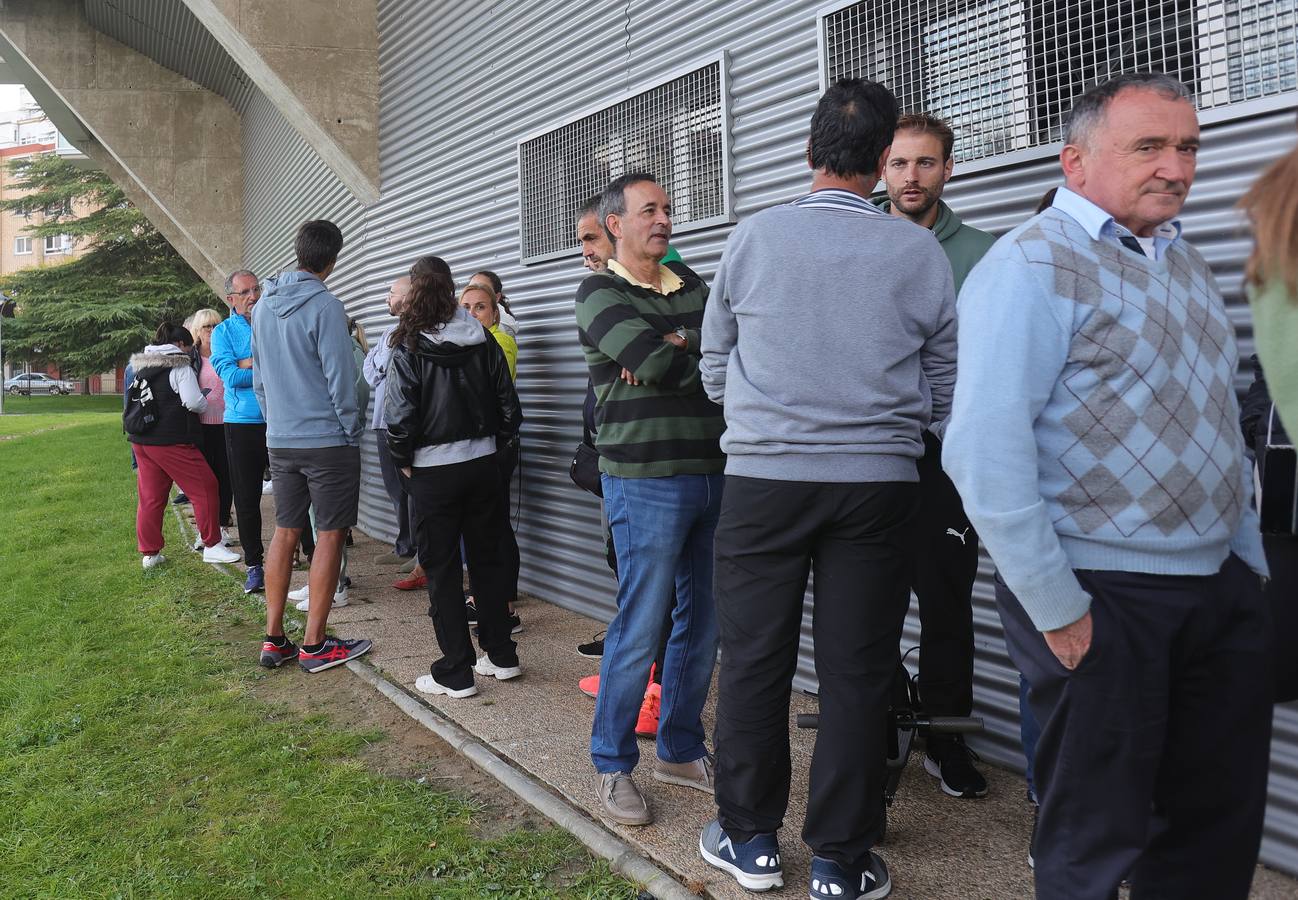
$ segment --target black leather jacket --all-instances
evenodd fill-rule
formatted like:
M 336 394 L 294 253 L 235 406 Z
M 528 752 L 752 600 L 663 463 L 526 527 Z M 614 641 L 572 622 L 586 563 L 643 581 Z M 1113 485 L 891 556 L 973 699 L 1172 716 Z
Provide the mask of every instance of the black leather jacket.
M 503 352 L 493 336 L 484 329 L 485 343 L 466 346 L 448 342 L 436 343 L 421 335 L 413 353 L 404 344 L 394 347 L 388 369 L 385 405 L 389 449 L 397 468 L 411 466 L 417 448 L 476 438 L 496 436 L 499 444 L 515 439 L 523 419 L 518 398 Z

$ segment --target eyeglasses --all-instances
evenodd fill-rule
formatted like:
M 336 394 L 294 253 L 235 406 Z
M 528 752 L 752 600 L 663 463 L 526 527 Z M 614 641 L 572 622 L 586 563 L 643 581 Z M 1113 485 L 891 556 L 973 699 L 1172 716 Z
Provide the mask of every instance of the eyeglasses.
M 260 295 L 262 291 L 261 291 L 260 285 L 240 291 L 232 291 L 231 296 L 251 296 Z

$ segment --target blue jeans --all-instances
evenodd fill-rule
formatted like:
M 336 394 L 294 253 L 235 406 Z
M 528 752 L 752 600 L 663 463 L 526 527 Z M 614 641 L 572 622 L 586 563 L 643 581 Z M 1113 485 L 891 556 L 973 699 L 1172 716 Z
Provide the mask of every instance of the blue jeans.
M 685 475 L 651 478 L 627 478 L 601 475 L 606 509 L 616 548 L 619 577 L 616 614 L 606 633 L 591 741 L 592 760 L 598 773 L 631 772 L 640 759 L 634 729 L 675 587 L 677 599 L 664 661 L 657 753 L 661 760 L 674 763 L 692 762 L 707 754 L 701 717 L 717 653 L 718 633 L 713 594 L 713 538 L 719 516 L 723 475 Z

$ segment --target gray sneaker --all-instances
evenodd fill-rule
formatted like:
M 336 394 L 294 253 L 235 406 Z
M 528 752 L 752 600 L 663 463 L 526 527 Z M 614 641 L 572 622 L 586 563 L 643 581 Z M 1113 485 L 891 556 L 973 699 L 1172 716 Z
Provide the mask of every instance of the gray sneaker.
M 600 802 L 600 811 L 602 815 L 617 823 L 630 826 L 638 826 L 650 824 L 654 819 L 644 799 L 629 773 L 605 773 L 597 775 L 596 784 Z
M 666 783 L 692 788 L 710 794 L 714 794 L 714 759 L 710 754 L 689 763 L 671 763 L 656 758 L 653 769 L 653 778 Z

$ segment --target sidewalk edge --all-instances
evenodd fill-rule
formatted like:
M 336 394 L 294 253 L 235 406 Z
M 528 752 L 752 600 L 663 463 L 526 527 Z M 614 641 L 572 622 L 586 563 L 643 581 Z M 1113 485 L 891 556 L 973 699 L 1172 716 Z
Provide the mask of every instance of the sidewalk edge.
M 346 664 L 347 668 L 394 703 L 399 709 L 444 740 L 476 766 L 494 778 L 518 797 L 575 837 L 593 853 L 608 861 L 613 871 L 634 881 L 655 898 L 662 900 L 698 900 L 698 895 L 690 891 L 672 876 L 645 858 L 634 848 L 592 821 L 585 814 L 554 795 L 536 780 L 512 766 L 467 731 L 408 694 L 405 690 L 383 677 L 375 667 L 364 661 L 354 660 Z

